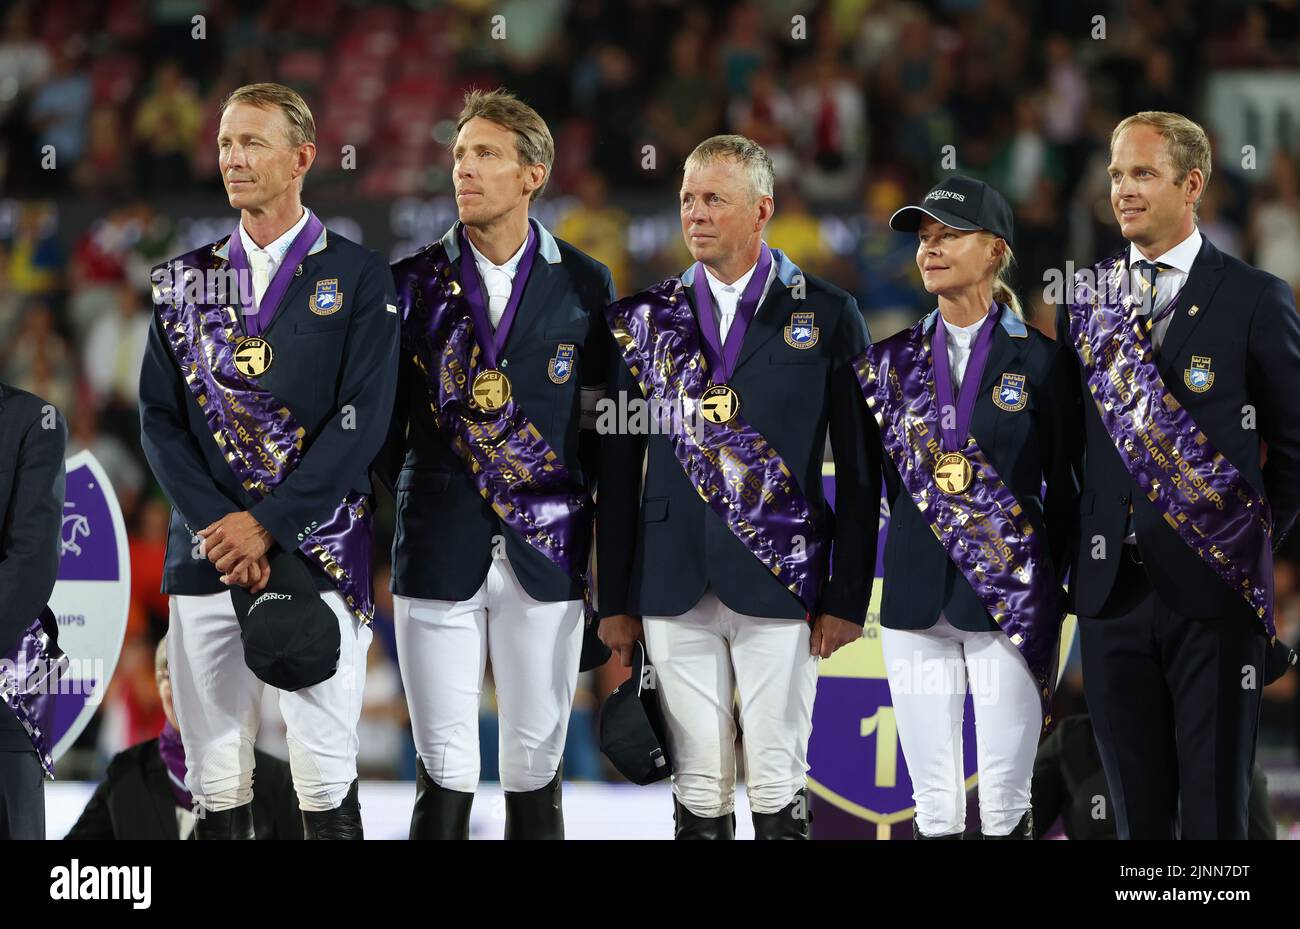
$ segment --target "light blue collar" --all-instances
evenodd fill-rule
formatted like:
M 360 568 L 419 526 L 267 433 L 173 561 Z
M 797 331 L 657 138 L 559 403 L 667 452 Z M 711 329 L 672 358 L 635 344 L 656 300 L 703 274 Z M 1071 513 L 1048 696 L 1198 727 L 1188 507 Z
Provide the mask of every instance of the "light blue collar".
M 781 250 L 773 248 L 771 252 L 776 271 L 776 276 L 787 288 L 795 286 L 797 279 L 802 279 L 803 275 L 799 267 L 792 262 Z M 693 262 L 679 277 L 684 287 L 689 288 L 693 286 L 696 266 Z
M 327 230 L 322 226 L 322 230 L 316 241 L 308 252 L 308 255 L 314 255 L 323 250 L 327 244 Z M 229 261 L 229 255 L 230 237 L 228 237 L 221 246 L 214 250 L 214 255 L 218 258 Z M 238 230 L 233 234 L 238 234 Z
M 538 253 L 550 264 L 558 264 L 562 261 L 556 240 L 553 236 L 536 218 L 530 217 L 529 221 L 538 237 Z M 460 250 L 459 232 L 463 225 L 458 219 L 441 240 L 449 262 L 454 263 L 459 260 Z
M 1027 325 L 1003 303 L 1003 311 L 1000 317 L 1000 324 L 1010 337 L 1017 338 L 1028 338 Z M 923 319 L 923 332 L 927 334 L 931 333 L 940 315 L 939 309 L 937 307 Z

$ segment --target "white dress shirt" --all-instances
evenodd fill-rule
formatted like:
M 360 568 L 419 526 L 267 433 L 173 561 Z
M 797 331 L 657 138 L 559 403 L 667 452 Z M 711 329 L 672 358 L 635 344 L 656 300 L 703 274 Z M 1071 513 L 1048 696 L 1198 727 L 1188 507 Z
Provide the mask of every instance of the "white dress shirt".
M 513 256 L 500 265 L 494 263 L 477 249 L 467 234 L 466 239 L 469 243 L 476 262 L 476 266 L 487 292 L 489 318 L 494 332 L 500 322 L 510 298 L 514 278 L 528 242 L 528 235 Z
M 757 261 L 747 271 L 731 284 L 725 284 L 717 278 L 705 267 L 706 280 L 713 298 L 715 318 L 719 327 L 720 339 L 724 345 L 739 302 L 757 266 Z M 776 271 L 776 264 L 773 260 L 769 267 L 768 276 L 758 302 L 760 307 L 768 292 Z
M 981 327 L 987 320 L 987 316 L 965 327 L 960 327 L 950 323 L 940 315 L 946 330 L 946 344 L 952 384 L 954 393 L 959 391 L 972 350 L 973 344 Z
M 1193 264 L 1202 244 L 1202 237 L 1198 228 L 1194 227 L 1192 233 L 1181 242 L 1154 260 L 1156 264 L 1167 265 L 1166 269 L 1160 269 L 1155 278 L 1155 297 L 1152 310 L 1153 315 L 1158 315 L 1182 289 L 1188 278 Z M 1168 316 L 1156 323 L 1151 333 L 1153 348 L 1159 349 L 1175 313 Z M 1147 260 L 1131 242 L 1128 268 L 1132 269 L 1137 262 Z M 1177 310 L 1185 312 L 1188 308 L 1181 305 Z
M 240 238 L 252 272 L 255 298 L 254 307 L 260 310 L 261 300 L 284 258 L 297 236 L 306 225 L 310 212 L 304 207 L 302 217 L 288 230 L 271 243 L 264 249 L 256 244 L 249 235 L 241 222 L 239 228 Z

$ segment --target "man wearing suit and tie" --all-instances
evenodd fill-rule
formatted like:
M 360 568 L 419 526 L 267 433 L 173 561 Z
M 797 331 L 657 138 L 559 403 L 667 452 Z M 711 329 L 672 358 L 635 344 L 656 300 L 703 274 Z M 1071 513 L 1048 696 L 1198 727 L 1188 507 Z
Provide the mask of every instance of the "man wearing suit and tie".
M 38 397 L 5 384 L 0 384 L 0 605 L 0 658 L 9 657 L 46 607 L 54 586 L 59 568 L 65 484 L 66 423 L 58 410 Z M 0 838 L 45 838 L 42 753 L 52 748 L 28 731 L 11 705 L 0 699 Z
M 1300 331 L 1293 296 L 1283 281 L 1220 252 L 1196 227 L 1196 209 L 1212 171 L 1210 145 L 1202 127 L 1177 113 L 1142 112 L 1120 122 L 1111 137 L 1111 202 L 1128 248 L 1076 279 L 1074 295 L 1058 315 L 1058 337 L 1073 347 L 1081 391 L 1082 488 L 1078 545 L 1070 585 L 1080 624 L 1086 693 L 1121 838 L 1244 838 L 1266 649 L 1274 638 L 1271 553 L 1291 526 L 1300 504 Z
M 458 220 L 441 240 L 394 265 L 402 324 L 401 382 L 386 462 L 398 496 L 392 584 L 398 652 L 418 756 L 417 793 L 410 838 L 465 839 L 480 768 L 478 716 L 485 665 L 491 659 L 500 719 L 500 777 L 505 794 L 506 838 L 563 839 L 561 762 L 585 634 L 584 593 L 591 538 L 594 435 L 582 422 L 602 395 L 610 336 L 600 314 L 614 296 L 608 268 L 555 237 L 528 210 L 547 185 L 555 146 L 541 115 L 505 91 L 467 93 L 452 153 Z
M 356 777 L 357 729 L 373 612 L 370 570 L 373 503 L 368 469 L 384 442 L 395 392 L 399 329 L 390 273 L 383 257 L 330 231 L 301 202 L 302 185 L 315 157 L 315 123 L 299 94 L 277 83 L 241 86 L 224 102 L 217 142 L 223 183 L 240 219 L 232 234 L 155 269 L 155 311 L 140 379 L 142 444 L 152 470 L 173 504 L 162 589 L 170 595 L 169 661 L 175 708 L 187 760 L 186 786 L 203 810 L 194 832 L 197 838 L 252 838 L 253 748 L 263 683 L 245 662 L 230 586 L 260 593 L 270 580 L 270 553 L 305 561 L 322 599 L 338 620 L 340 647 L 336 673 L 320 683 L 280 692 L 293 776 L 307 838 L 362 839 Z
M 804 839 L 810 834 L 805 775 L 818 661 L 861 635 L 872 584 L 880 491 L 880 454 L 867 446 L 867 411 L 850 362 L 867 346 L 867 330 L 852 296 L 801 271 L 790 258 L 761 240 L 774 209 L 772 163 L 763 148 L 747 138 L 731 135 L 708 138 L 687 158 L 679 203 L 683 235 L 696 263 L 686 273 L 612 305 L 606 313 L 620 350 L 612 362 L 611 386 L 620 406 L 645 399 L 672 410 L 648 437 L 629 428 L 603 433 L 598 523 L 600 638 L 629 665 L 632 645 L 643 636 L 656 672 L 672 763 L 677 839 L 734 839 L 735 737 L 734 694 L 738 692 L 749 802 L 759 839 Z M 837 469 L 834 515 L 823 498 L 821 469 L 828 429 Z

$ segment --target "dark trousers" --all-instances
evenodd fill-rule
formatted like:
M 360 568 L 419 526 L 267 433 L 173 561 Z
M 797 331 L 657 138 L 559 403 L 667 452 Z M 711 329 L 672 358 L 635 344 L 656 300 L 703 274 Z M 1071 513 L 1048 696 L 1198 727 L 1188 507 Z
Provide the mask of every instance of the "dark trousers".
M 44 772 L 35 751 L 0 751 L 0 840 L 15 839 L 45 839 L 45 813 L 43 787 Z
M 1119 839 L 1246 839 L 1247 811 L 1261 699 L 1266 641 L 1261 624 L 1246 613 L 1215 619 L 1191 619 L 1168 608 L 1154 592 L 1132 546 L 1124 546 L 1119 577 L 1101 617 L 1079 617 L 1085 694 L 1114 809 L 1116 829 Z

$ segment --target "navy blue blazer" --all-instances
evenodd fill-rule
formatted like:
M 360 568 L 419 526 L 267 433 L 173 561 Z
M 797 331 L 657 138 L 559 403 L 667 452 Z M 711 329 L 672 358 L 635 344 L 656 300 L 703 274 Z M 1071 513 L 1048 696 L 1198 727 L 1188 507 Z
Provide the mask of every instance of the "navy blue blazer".
M 485 580 L 493 554 L 493 537 L 503 536 L 506 555 L 523 588 L 537 601 L 552 602 L 581 598 L 584 589 L 498 517 L 476 487 L 463 462 L 433 418 L 427 381 L 410 357 L 402 357 L 398 396 L 385 453 L 383 478 L 397 498 L 397 523 L 393 546 L 392 592 L 405 597 L 457 601 L 471 598 Z M 591 490 L 596 476 L 594 433 L 581 431 L 583 390 L 603 393 L 611 337 L 601 314 L 615 296 L 609 269 L 566 242 L 556 239 L 539 221 L 531 219 L 539 247 L 498 365 L 510 378 L 513 396 L 576 481 Z M 460 261 L 459 221 L 438 242 L 393 265 L 394 276 L 401 281 L 431 249 L 442 249 L 451 263 Z M 554 383 L 548 368 L 563 343 L 575 347 L 574 371 L 563 383 Z
M 1049 542 L 1045 567 L 1061 582 L 1059 567 L 1067 564 L 1077 508 L 1077 488 L 1066 435 L 1067 419 L 1063 414 L 1072 390 L 1064 347 L 1025 325 L 1023 320 L 1004 309 L 980 383 L 971 423 L 971 433 L 1009 490 L 1016 496 L 1036 533 Z M 886 628 L 916 630 L 932 628 L 941 612 L 954 627 L 970 631 L 993 631 L 999 629 L 961 570 L 956 566 L 905 488 L 892 458 L 886 455 L 885 484 L 891 512 L 885 551 L 881 623 Z M 1004 374 L 1023 375 L 1027 398 L 1022 409 L 1006 410 L 994 402 Z M 940 317 L 937 308 L 920 323 L 929 335 Z M 878 428 L 873 418 L 874 441 L 880 441 Z
M 1271 504 L 1276 548 L 1292 525 L 1300 506 L 1300 329 L 1293 293 L 1283 280 L 1224 254 L 1205 238 L 1155 361 L 1165 384 L 1211 442 Z M 1090 617 L 1102 613 L 1116 579 L 1131 502 L 1138 548 L 1149 580 L 1164 603 L 1186 617 L 1253 616 L 1246 602 L 1169 527 L 1127 472 L 1088 390 L 1076 352 L 1068 354 L 1074 383 L 1074 420 L 1069 431 L 1081 438 L 1075 449 L 1082 477 L 1079 526 L 1071 592 L 1077 614 Z M 1204 392 L 1192 391 L 1183 381 L 1194 355 L 1209 358 L 1214 380 Z M 1068 307 L 1058 310 L 1058 339 L 1069 345 Z M 1261 443 L 1267 446 L 1267 463 L 1262 460 Z
M 62 415 L 39 397 L 0 382 L 0 605 L 0 655 L 7 654 L 47 605 L 58 575 L 65 487 L 65 459 L 67 428 Z M 31 751 L 31 744 L 15 715 L 0 701 L 0 750 Z
M 275 350 L 272 365 L 257 381 L 287 407 L 305 431 L 301 462 L 270 494 L 255 504 L 222 455 L 199 407 L 181 375 L 156 313 L 149 333 L 140 382 L 141 443 L 152 471 L 173 504 L 162 589 L 169 594 L 198 595 L 228 591 L 214 565 L 197 554 L 197 531 L 231 512 L 248 510 L 284 550 L 297 550 L 300 534 L 329 519 L 349 490 L 371 493 L 369 469 L 386 436 L 396 384 L 399 325 L 391 276 L 383 255 L 324 229 L 289 285 L 270 324 L 262 334 Z M 308 307 L 319 281 L 336 279 L 343 306 L 329 316 L 319 316 Z M 179 257 L 187 266 L 211 251 L 227 267 L 229 238 Z M 333 583 L 315 561 L 299 554 L 312 570 L 319 590 L 335 589 Z
M 833 542 L 831 576 L 822 589 L 820 611 L 863 624 L 874 578 L 880 487 L 879 450 L 866 441 L 867 408 L 851 364 L 868 343 L 867 329 L 854 299 L 842 289 L 804 273 L 778 250 L 773 250 L 777 273 L 744 338 L 734 376 L 727 381 L 740 394 L 743 418 L 762 434 L 790 468 L 815 514 L 828 527 L 826 542 Z M 692 609 L 710 586 L 726 606 L 745 615 L 776 618 L 805 618 L 805 607 L 742 543 L 699 495 L 675 456 L 667 435 L 603 435 L 597 530 L 600 615 L 675 616 Z M 644 395 L 617 349 L 611 359 L 612 395 L 621 406 Z M 815 347 L 799 349 L 787 343 L 782 334 L 796 312 L 812 313 L 820 334 Z M 822 465 L 828 431 L 836 467 L 836 506 L 833 514 L 822 493 Z M 693 265 L 681 277 L 693 309 Z M 792 291 L 801 281 L 805 290 L 801 301 Z M 648 452 L 644 481 L 641 464 Z

